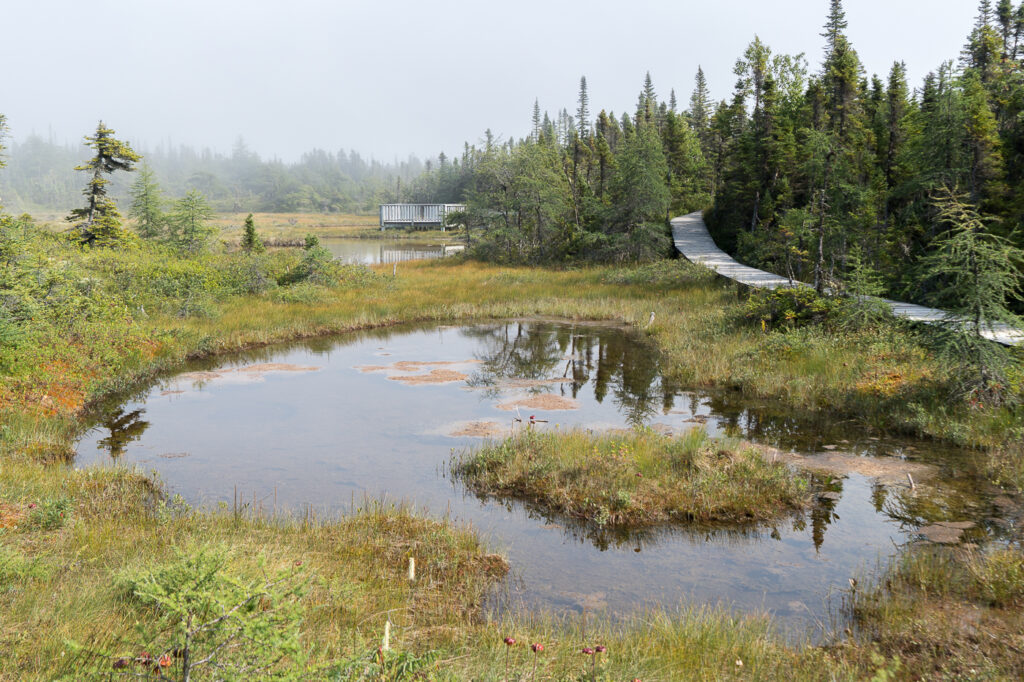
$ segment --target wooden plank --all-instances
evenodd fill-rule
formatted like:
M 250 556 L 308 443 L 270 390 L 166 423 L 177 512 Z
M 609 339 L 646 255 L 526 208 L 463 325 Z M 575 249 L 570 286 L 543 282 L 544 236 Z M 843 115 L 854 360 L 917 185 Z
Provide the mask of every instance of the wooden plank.
M 717 247 L 708 230 L 699 211 L 687 215 L 674 218 L 670 221 L 676 249 L 690 261 L 702 264 L 721 275 L 751 287 L 772 289 L 781 287 L 810 286 L 803 283 L 741 264 Z M 914 304 L 884 299 L 880 299 L 891 307 L 894 315 L 918 322 L 929 324 L 937 324 L 952 318 L 948 312 Z M 997 324 L 983 332 L 983 336 L 1004 345 L 1018 345 L 1024 343 L 1024 332 L 1004 324 Z

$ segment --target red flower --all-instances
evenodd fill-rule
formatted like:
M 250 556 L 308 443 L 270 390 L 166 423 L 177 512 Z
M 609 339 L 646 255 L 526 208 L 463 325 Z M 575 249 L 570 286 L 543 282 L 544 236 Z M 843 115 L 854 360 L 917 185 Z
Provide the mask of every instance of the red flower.
M 594 654 L 594 649 L 593 649 L 589 647 L 583 647 L 581 652 L 585 655 L 590 655 Z
M 510 647 L 514 645 L 515 645 L 516 641 L 513 637 L 507 637 L 503 640 L 506 645 Z
M 602 645 L 597 645 L 594 650 L 598 653 L 603 653 L 606 651 L 606 647 Z
M 160 667 L 166 668 L 172 666 L 172 657 L 168 654 L 163 654 L 159 659 L 159 663 Z
M 534 653 L 538 653 L 543 651 L 544 650 L 544 646 L 539 643 L 535 643 L 531 645 L 531 649 Z

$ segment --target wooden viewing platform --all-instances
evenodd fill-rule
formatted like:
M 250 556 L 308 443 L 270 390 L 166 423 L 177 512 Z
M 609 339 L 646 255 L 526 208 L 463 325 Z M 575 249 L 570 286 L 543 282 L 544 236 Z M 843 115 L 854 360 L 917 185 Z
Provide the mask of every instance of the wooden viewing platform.
M 688 260 L 701 264 L 721 275 L 750 287 L 772 289 L 782 287 L 810 286 L 807 284 L 741 264 L 717 247 L 706 227 L 701 211 L 674 218 L 670 221 L 675 247 Z M 951 317 L 948 312 L 919 305 L 885 299 L 880 299 L 892 309 L 894 315 L 918 322 L 936 324 Z M 1024 332 L 1004 324 L 997 324 L 984 331 L 983 336 L 1004 345 L 1018 345 L 1024 342 Z
M 443 232 L 445 229 L 445 219 L 449 214 L 465 210 L 467 206 L 460 204 L 380 204 L 380 226 L 382 231 L 389 227 L 440 227 Z

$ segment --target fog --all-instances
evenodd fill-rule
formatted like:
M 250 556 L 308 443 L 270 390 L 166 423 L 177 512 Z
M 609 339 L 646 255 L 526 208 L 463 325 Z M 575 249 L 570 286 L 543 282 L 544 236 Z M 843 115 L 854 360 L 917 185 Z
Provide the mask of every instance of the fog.
M 60 143 L 82 139 L 101 119 L 141 148 L 177 143 L 228 151 L 240 136 L 260 155 L 293 161 L 306 149 L 351 149 L 382 160 L 460 152 L 464 141 L 476 143 L 488 127 L 500 138 L 528 133 L 534 99 L 554 115 L 562 106 L 573 112 L 580 75 L 587 75 L 592 110 L 632 111 L 646 70 L 662 99 L 674 88 L 681 105 L 687 103 L 698 64 L 703 66 L 715 98 L 727 98 L 733 85 L 732 65 L 756 33 L 777 52 L 806 53 L 814 70 L 819 65 L 827 0 L 784 0 L 580 2 L 525 0 L 514 2 L 311 0 L 226 2 L 187 0 L 4 0 L 0 13 L 0 113 L 6 114 L 15 141 L 36 133 Z M 848 33 L 869 74 L 886 75 L 894 58 L 906 61 L 913 86 L 944 60 L 956 58 L 971 28 L 978 3 L 968 0 L 846 0 Z

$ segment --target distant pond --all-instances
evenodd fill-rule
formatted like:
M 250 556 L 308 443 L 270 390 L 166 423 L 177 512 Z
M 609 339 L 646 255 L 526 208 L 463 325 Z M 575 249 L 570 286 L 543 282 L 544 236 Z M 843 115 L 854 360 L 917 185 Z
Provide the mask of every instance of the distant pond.
M 461 247 L 445 246 L 436 243 L 418 242 L 406 239 L 365 239 L 323 238 L 319 241 L 336 259 L 349 264 L 361 264 L 368 265 L 394 263 L 405 261 L 441 258 L 447 253 L 451 253 Z
M 920 529 L 934 521 L 973 521 L 965 538 L 979 542 L 1004 536 L 1009 527 L 1000 497 L 966 473 L 963 453 L 920 442 L 886 437 L 826 416 L 804 421 L 773 404 L 748 402 L 731 393 L 687 391 L 664 377 L 659 353 L 628 329 L 613 325 L 521 320 L 448 326 L 409 326 L 317 339 L 199 363 L 105 407 L 78 444 L 77 466 L 125 464 L 156 471 L 171 491 L 198 505 L 232 504 L 235 495 L 266 510 L 315 508 L 322 514 L 341 513 L 368 498 L 408 502 L 429 512 L 473 524 L 493 550 L 507 553 L 513 573 L 492 600 L 491 608 L 603 611 L 620 616 L 657 604 L 671 607 L 688 600 L 772 612 L 796 633 L 827 621 L 827 597 L 860 572 L 872 570 L 901 547 L 921 539 Z M 549 421 L 539 428 L 603 430 L 643 425 L 677 433 L 699 426 L 713 435 L 729 433 L 816 457 L 853 454 L 858 467 L 824 480 L 828 491 L 812 508 L 771 525 L 613 532 L 544 514 L 519 502 L 480 500 L 447 475 L 452 452 L 482 442 L 475 434 L 507 431 L 517 410 Z M 880 479 L 870 464 L 907 461 L 933 465 L 935 481 L 915 492 L 899 481 Z

